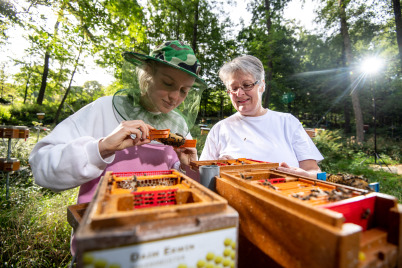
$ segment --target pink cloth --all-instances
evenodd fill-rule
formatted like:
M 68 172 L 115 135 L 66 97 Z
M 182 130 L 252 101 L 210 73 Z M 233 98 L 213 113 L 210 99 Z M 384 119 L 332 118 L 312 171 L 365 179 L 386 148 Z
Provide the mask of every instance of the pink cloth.
M 175 163 L 179 160 L 175 152 L 172 147 L 159 144 L 146 145 L 138 146 L 134 146 L 115 153 L 115 158 L 113 162 L 107 166 L 105 170 L 100 177 L 81 185 L 78 197 L 78 204 L 83 203 L 90 202 L 95 192 L 100 179 L 104 175 L 106 171 L 121 172 L 144 171 L 151 171 L 168 170 L 172 169 Z M 71 252 L 73 256 L 75 255 L 76 247 L 74 235 L 72 235 L 71 242 Z

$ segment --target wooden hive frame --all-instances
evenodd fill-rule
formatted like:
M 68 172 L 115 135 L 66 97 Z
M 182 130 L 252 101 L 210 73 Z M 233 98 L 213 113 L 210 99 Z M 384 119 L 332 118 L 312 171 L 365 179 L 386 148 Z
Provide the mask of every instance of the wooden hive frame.
M 279 166 L 278 165 L 278 163 L 270 163 L 257 160 L 250 159 L 244 158 L 237 158 L 239 159 L 219 160 L 213 160 L 197 161 L 193 161 L 190 163 L 190 167 L 194 170 L 198 170 L 200 166 L 209 165 L 217 165 L 221 167 L 219 168 L 226 169 L 230 169 L 234 167 L 234 166 L 251 165 L 259 165 L 262 167 L 270 167 L 270 168 Z
M 191 140 L 170 132 L 170 129 L 166 129 L 160 130 L 159 130 L 154 129 L 150 130 L 148 138 L 151 140 L 156 140 L 164 144 L 171 145 L 177 147 L 177 145 L 182 144 L 178 147 L 196 147 L 197 140 Z M 183 141 L 184 139 L 184 145 L 183 143 L 182 145 Z
M 237 158 L 239 159 L 225 160 L 218 160 L 196 161 L 191 161 L 189 165 L 184 168 L 188 176 L 195 180 L 199 182 L 200 180 L 199 167 L 207 165 L 216 165 L 219 163 L 220 172 L 225 171 L 236 170 L 240 171 L 246 169 L 271 169 L 279 166 L 279 163 L 271 163 L 255 160 L 243 158 Z
M 296 177 L 290 174 L 273 170 L 264 170 L 258 171 L 244 166 L 243 170 L 231 170 L 222 172 L 216 182 L 217 192 L 222 196 L 240 213 L 240 234 L 246 238 L 268 256 L 280 265 L 286 267 L 374 267 L 387 267 L 402 266 L 402 207 L 394 197 L 377 193 L 369 193 L 365 190 L 307 178 Z M 261 184 L 258 180 L 282 178 L 288 181 L 300 180 L 328 187 L 343 188 L 354 192 L 354 197 L 334 203 L 340 205 L 347 205 L 366 200 L 372 200 L 374 210 L 368 220 L 369 228 L 364 233 L 362 227 L 353 223 L 345 223 L 344 214 L 287 196 Z M 240 252 L 240 264 L 242 256 Z
M 113 178 L 113 172 L 107 172 L 98 189 L 98 193 L 94 201 L 94 205 L 89 215 L 92 228 L 106 228 L 112 226 L 118 226 L 134 224 L 149 221 L 155 221 L 167 218 L 172 218 L 183 217 L 200 214 L 215 213 L 225 210 L 227 205 L 227 201 L 218 195 L 210 191 L 205 191 L 205 188 L 188 177 L 174 170 L 170 170 L 171 174 L 158 175 L 154 176 L 138 176 L 139 180 L 154 179 L 160 179 L 164 177 L 177 178 L 177 184 L 173 186 L 158 186 L 153 190 L 168 189 L 177 189 L 177 204 L 170 206 L 157 206 L 148 208 L 134 209 L 134 196 L 131 192 L 124 189 L 116 189 L 116 181 L 125 179 L 124 177 L 117 180 Z M 149 187 L 144 187 L 137 192 L 149 190 Z
M 79 226 L 75 226 L 76 234 L 78 263 L 76 267 L 84 267 L 84 261 L 82 257 L 86 252 L 101 251 L 110 249 L 114 250 L 144 243 L 149 243 L 206 233 L 207 234 L 221 231 L 238 233 L 238 213 L 228 205 L 225 199 L 176 170 L 169 170 L 160 175 L 156 175 L 151 172 L 147 172 L 142 176 L 143 172 L 130 172 L 125 174 L 121 173 L 117 176 L 111 172 L 107 172 L 101 179 L 91 203 L 86 207 L 85 205 L 68 214 L 72 221 L 80 220 Z M 177 190 L 176 205 L 159 206 L 135 209 L 133 208 L 134 202 L 133 194 L 122 191 L 118 191 L 115 182 L 131 179 L 134 173 L 138 175 L 137 180 L 149 180 L 167 177 L 174 179 L 175 185 L 138 187 L 135 193 L 148 190 L 153 187 L 159 190 L 164 189 Z

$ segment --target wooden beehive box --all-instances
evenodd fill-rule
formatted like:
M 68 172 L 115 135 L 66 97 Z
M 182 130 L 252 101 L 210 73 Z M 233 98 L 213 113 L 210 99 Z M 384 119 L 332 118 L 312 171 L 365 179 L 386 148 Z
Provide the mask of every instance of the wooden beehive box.
M 216 181 L 216 190 L 223 197 L 240 213 L 240 242 L 244 237 L 268 258 L 274 260 L 277 265 L 287 267 L 398 267 L 402 266 L 402 206 L 398 204 L 397 199 L 391 196 L 318 180 L 298 177 L 273 170 L 258 170 L 245 168 L 240 171 L 222 171 Z M 253 256 L 253 252 L 243 250 L 240 243 L 239 266 L 263 267 L 264 261 Z
M 223 263 L 236 266 L 237 248 L 238 213 L 228 205 L 226 200 L 183 174 L 174 170 L 163 171 L 114 173 L 109 172 L 102 178 L 92 201 L 86 211 L 76 232 L 78 267 L 93 267 L 103 264 L 115 267 L 178 267 L 179 265 L 196 266 L 198 261 L 212 264 Z
M 192 161 L 189 166 L 185 166 L 185 170 L 187 175 L 196 181 L 200 181 L 199 167 L 209 165 L 215 165 L 219 166 L 220 171 L 239 170 L 243 170 L 246 165 L 247 168 L 260 169 L 269 169 L 280 166 L 278 163 L 272 163 L 255 160 L 251 159 L 243 158 L 237 158 L 239 159 L 223 160 L 216 160 L 196 161 Z
M 4 158 L 0 158 L 0 170 L 3 171 L 9 172 L 16 171 L 20 169 L 20 162 L 18 159 L 14 158 L 8 158 L 10 159 Z

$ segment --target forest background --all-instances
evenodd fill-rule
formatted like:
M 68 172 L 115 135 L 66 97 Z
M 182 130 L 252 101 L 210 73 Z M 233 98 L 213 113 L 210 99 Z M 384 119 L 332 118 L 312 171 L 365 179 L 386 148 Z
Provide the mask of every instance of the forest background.
M 44 124 L 56 124 L 86 104 L 103 95 L 111 95 L 123 86 L 121 82 L 121 73 L 123 62 L 121 55 L 122 51 L 141 51 L 147 54 L 156 45 L 165 40 L 180 39 L 191 45 L 203 65 L 202 76 L 210 86 L 204 91 L 201 103 L 200 117 L 210 117 L 217 120 L 234 113 L 224 86 L 217 77 L 217 71 L 222 64 L 240 54 L 251 54 L 261 59 L 265 66 L 267 87 L 263 97 L 264 106 L 277 111 L 290 112 L 296 116 L 308 127 L 342 128 L 345 133 L 353 134 L 359 143 L 365 142 L 364 133 L 374 128 L 373 113 L 373 96 L 376 104 L 376 119 L 379 132 L 397 139 L 402 135 L 401 81 L 400 76 L 402 64 L 398 31 L 402 34 L 400 1 L 362 1 L 358 0 L 316 1 L 316 21 L 320 27 L 313 32 L 305 29 L 295 21 L 283 19 L 283 10 L 291 0 L 251 1 L 247 8 L 252 15 L 250 25 L 234 25 L 231 19 L 230 6 L 236 4 L 232 1 L 223 2 L 202 0 L 176 1 L 143 0 L 141 5 L 134 1 L 122 0 L 96 1 L 56 1 L 37 1 L 1 2 L 1 23 L 0 46 L 6 44 L 11 31 L 20 31 L 22 36 L 29 42 L 24 55 L 10 55 L 1 63 L 0 80 L 2 102 L 13 102 L 13 109 L 0 109 L 1 123 L 31 125 L 36 118 L 36 112 L 46 112 Z M 77 71 L 85 69 L 88 57 L 94 58 L 97 65 L 113 71 L 116 79 L 112 84 L 104 87 L 97 81 L 87 81 L 81 86 L 71 86 Z M 12 75 L 6 71 L 10 64 L 19 67 L 19 72 Z M 381 63 L 365 62 L 369 56 L 381 59 Z
M 10 36 L 18 31 L 28 44 L 22 55 L 1 55 L 0 70 L 0 125 L 23 125 L 31 127 L 31 136 L 27 141 L 13 142 L 13 157 L 19 158 L 25 170 L 11 175 L 9 193 L 3 186 L 0 197 L 0 246 L 2 250 L 0 261 L 2 267 L 61 267 L 69 265 L 69 237 L 71 228 L 66 221 L 66 207 L 76 202 L 77 188 L 56 194 L 35 185 L 28 163 L 28 156 L 34 144 L 59 122 L 99 97 L 112 94 L 122 87 L 122 51 L 140 51 L 146 53 L 164 40 L 180 39 L 191 45 L 202 64 L 202 76 L 209 86 L 203 93 L 197 126 L 191 132 L 198 139 L 197 148 L 200 153 L 206 136 L 201 134 L 198 123 L 212 127 L 215 122 L 234 113 L 224 86 L 216 75 L 223 63 L 241 54 L 250 54 L 260 58 L 265 67 L 267 88 L 263 96 L 263 105 L 273 110 L 292 113 L 308 128 L 326 129 L 313 139 L 325 157 L 319 166 L 328 173 L 345 172 L 363 175 L 371 182 L 380 182 L 380 191 L 402 199 L 402 176 L 388 172 L 371 170 L 370 164 L 380 162 L 385 165 L 397 165 L 401 163 L 402 111 L 402 26 L 400 0 L 313 0 L 316 6 L 314 18 L 318 26 L 314 31 L 305 29 L 298 21 L 284 19 L 283 13 L 290 0 L 263 0 L 249 1 L 247 11 L 251 13 L 250 25 L 233 23 L 232 7 L 236 1 L 188 0 L 145 0 L 138 3 L 132 0 L 42 0 L 8 1 L 0 0 L 0 52 L 10 41 Z M 98 66 L 112 71 L 116 80 L 106 87 L 94 79 L 79 86 L 73 84 L 75 74 L 88 68 L 88 58 L 94 59 Z M 4 140 L 0 149 L 3 156 L 8 152 Z M 46 113 L 43 120 L 38 120 L 37 113 Z M 9 66 L 17 67 L 17 72 L 10 72 Z M 381 159 L 372 157 L 377 151 Z M 3 172 L 1 182 L 6 180 Z

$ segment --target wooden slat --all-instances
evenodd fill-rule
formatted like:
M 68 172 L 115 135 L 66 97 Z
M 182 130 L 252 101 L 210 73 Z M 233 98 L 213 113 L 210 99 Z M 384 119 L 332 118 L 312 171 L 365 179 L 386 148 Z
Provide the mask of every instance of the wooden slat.
M 352 224 L 343 225 L 337 228 L 324 220 L 318 221 L 306 214 L 295 206 L 291 206 L 290 203 L 284 204 L 283 198 L 274 200 L 270 197 L 265 196 L 258 192 L 248 189 L 225 178 L 217 178 L 217 192 L 228 200 L 229 204 L 239 212 L 240 218 L 240 231 L 254 244 L 278 263 L 283 266 L 288 267 L 349 267 L 343 265 L 348 262 L 351 263 L 357 259 L 360 227 Z M 345 244 L 344 248 L 339 248 L 339 244 Z M 323 218 L 330 216 L 323 214 Z M 336 213 L 331 216 L 338 215 Z

